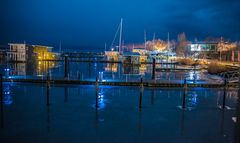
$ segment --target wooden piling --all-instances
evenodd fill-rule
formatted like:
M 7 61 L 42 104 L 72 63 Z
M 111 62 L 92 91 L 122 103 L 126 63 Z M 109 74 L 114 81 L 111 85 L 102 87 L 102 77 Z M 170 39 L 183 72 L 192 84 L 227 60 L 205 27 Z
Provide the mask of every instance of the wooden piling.
M 64 58 L 64 78 L 67 78 L 68 76 L 69 69 L 68 68 L 68 56 L 65 55 Z
M 139 103 L 139 107 L 141 110 L 142 106 L 142 98 L 144 90 L 143 82 L 143 78 L 141 77 L 140 91 Z
M 95 101 L 96 99 L 95 103 L 96 101 L 95 105 L 96 109 L 99 107 L 98 102 L 99 102 L 98 97 L 99 92 L 98 85 L 98 75 L 96 78 L 96 92 Z
M 225 109 L 226 95 L 227 81 L 228 80 L 224 79 L 224 89 L 223 98 L 222 109 Z
M 156 60 L 157 59 L 153 58 L 152 67 L 152 79 L 155 79 L 155 75 L 156 67 Z
M 3 101 L 3 77 L 1 73 L 0 75 L 0 96 L 1 104 Z
M 81 80 L 81 74 L 82 73 L 78 72 L 78 80 Z
M 187 86 L 187 82 L 185 78 L 184 80 L 184 92 L 182 102 L 182 108 L 185 109 L 185 108 L 186 104 L 185 106 L 186 98 Z
M 49 93 L 50 87 L 50 85 L 49 76 L 47 76 L 46 84 L 47 88 L 46 87 L 47 92 L 46 90 L 47 94 L 46 92 L 47 96 L 47 103 L 46 103 L 48 107 L 50 105 L 50 101 L 49 97 L 50 99 L 49 95 L 50 91 Z

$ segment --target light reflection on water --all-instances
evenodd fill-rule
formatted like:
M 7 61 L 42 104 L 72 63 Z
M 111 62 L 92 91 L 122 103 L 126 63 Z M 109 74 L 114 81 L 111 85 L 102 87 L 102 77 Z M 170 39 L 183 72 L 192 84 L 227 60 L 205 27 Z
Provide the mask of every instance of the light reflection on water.
M 50 106 L 46 107 L 46 86 L 26 84 L 19 84 L 11 87 L 11 95 L 14 100 L 14 105 L 1 107 L 1 116 L 4 112 L 1 121 L 5 125 L 0 130 L 0 142 L 13 142 L 17 140 L 20 142 L 31 142 L 38 138 L 40 142 L 46 142 L 50 137 L 52 142 L 70 142 L 79 141 L 79 137 L 86 142 L 115 142 L 117 139 L 120 142 L 132 142 L 136 141 L 147 142 L 208 142 L 209 140 L 221 143 L 235 141 L 235 134 L 240 133 L 235 129 L 236 125 L 231 118 L 240 114 L 235 110 L 227 110 L 223 112 L 217 108 L 216 104 L 218 96 L 222 96 L 223 90 L 198 88 L 188 89 L 187 96 L 187 106 L 193 108 L 193 110 L 180 110 L 175 107 L 183 102 L 180 95 L 183 91 L 182 89 L 148 88 L 144 88 L 143 96 L 142 111 L 138 110 L 140 87 L 121 87 L 99 86 L 98 96 L 99 106 L 98 110 L 94 109 L 96 86 L 78 86 L 64 85 L 58 86 L 52 85 L 50 91 Z M 228 89 L 227 94 L 227 100 L 226 104 L 234 109 L 239 107 L 237 100 L 238 92 L 234 89 Z M 6 138 L 11 134 L 15 138 Z M 62 102 L 67 99 L 67 102 Z M 208 138 L 205 137 L 207 133 Z
M 12 93 L 12 89 L 14 85 L 13 83 L 6 83 L 8 84 L 3 84 L 3 100 L 2 98 L 3 102 L 2 100 L 3 104 L 7 105 L 11 105 L 13 102 Z
M 99 88 L 95 90 L 99 90 L 95 92 L 97 92 L 98 100 L 98 105 L 97 110 L 104 110 L 104 107 L 105 109 L 108 102 L 109 104 L 109 100 L 105 98 L 104 88 L 103 87 L 99 87 Z M 92 107 L 96 109 L 96 100 L 93 105 L 92 103 Z
M 151 79 L 152 69 L 152 64 L 144 64 L 137 66 L 123 66 L 122 64 L 110 63 L 81 63 L 71 62 L 69 65 L 70 68 L 69 73 L 69 78 L 78 78 L 79 74 L 81 74 L 82 79 L 95 79 L 99 72 L 103 71 L 103 75 L 105 79 L 118 79 L 123 80 L 127 78 L 130 79 L 140 79 L 141 75 L 145 79 Z M 17 75 L 23 75 L 21 76 L 29 75 L 33 76 L 50 74 L 52 76 L 59 77 L 63 77 L 64 73 L 64 67 L 63 63 L 59 62 L 44 62 L 42 61 L 35 65 L 30 65 L 26 63 L 18 63 L 5 65 L 3 69 L 9 69 L 9 71 L 5 71 L 0 69 L 0 72 L 8 76 Z M 183 80 L 184 78 L 195 81 L 196 80 L 208 80 L 210 75 L 201 71 L 187 70 L 189 71 L 174 71 L 156 72 L 156 80 Z M 163 65 L 159 67 L 164 67 L 167 65 Z

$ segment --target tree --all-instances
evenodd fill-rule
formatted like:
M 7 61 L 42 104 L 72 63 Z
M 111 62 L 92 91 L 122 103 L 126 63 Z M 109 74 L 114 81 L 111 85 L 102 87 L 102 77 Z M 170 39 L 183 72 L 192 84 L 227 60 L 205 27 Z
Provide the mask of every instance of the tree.
M 178 35 L 178 42 L 176 48 L 176 54 L 179 56 L 185 56 L 186 57 L 188 53 L 188 44 L 191 42 L 187 41 L 187 39 L 185 33 L 184 32 Z

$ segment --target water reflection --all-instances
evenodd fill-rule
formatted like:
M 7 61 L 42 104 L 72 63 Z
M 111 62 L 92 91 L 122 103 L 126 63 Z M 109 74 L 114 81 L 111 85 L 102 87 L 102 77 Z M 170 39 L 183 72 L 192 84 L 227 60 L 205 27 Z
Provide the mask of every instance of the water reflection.
M 236 115 L 235 119 L 236 117 L 235 128 L 235 143 L 239 143 L 240 141 L 240 89 L 238 89 L 238 96 L 236 110 L 235 117 Z
M 56 68 L 58 66 L 57 62 L 45 61 L 37 61 L 34 63 L 28 63 L 30 62 L 24 63 L 8 63 L 4 71 L 5 76 L 12 76 L 16 75 L 20 76 L 33 75 L 39 76 L 37 75 L 48 75 L 46 74 L 51 73 L 51 69 Z
M 68 93 L 69 95 L 68 91 L 69 93 L 68 87 L 65 86 L 64 89 L 64 103 L 67 103 L 68 101 Z
M 188 109 L 191 109 L 189 110 L 195 109 L 198 103 L 197 98 L 198 96 L 196 92 L 195 91 L 189 92 L 191 91 L 187 92 L 186 101 L 186 107 L 187 105 Z
M 182 110 L 181 115 L 181 121 L 180 126 L 182 136 L 184 134 L 185 126 L 185 110 Z
M 236 115 L 234 115 L 235 110 L 230 111 L 226 110 L 224 115 L 216 108 L 215 104 L 217 93 L 215 89 L 205 90 L 210 95 L 205 98 L 205 91 L 193 89 L 187 93 L 187 100 L 190 102 L 188 106 L 195 107 L 195 111 L 183 110 L 179 110 L 175 108 L 181 101 L 179 94 L 181 90 L 156 88 L 146 88 L 144 94 L 142 111 L 137 108 L 140 89 L 133 87 L 121 87 L 115 88 L 103 86 L 99 86 L 99 90 L 97 93 L 97 99 L 99 103 L 99 108 L 95 108 L 95 86 L 80 86 L 81 96 L 76 96 L 79 94 L 78 90 L 69 90 L 73 87 L 68 85 L 69 93 L 66 97 L 73 99 L 68 101 L 71 106 L 67 106 L 62 102 L 63 98 L 57 96 L 65 91 L 65 87 L 61 87 L 62 90 L 57 90 L 59 87 L 52 86 L 51 95 L 52 102 L 51 106 L 45 106 L 46 94 L 44 85 L 44 96 L 40 93 L 30 97 L 31 93 L 26 96 L 26 92 L 36 92 L 41 91 L 42 86 L 32 85 L 20 85 L 21 87 L 13 90 L 19 98 L 15 98 L 17 104 L 13 106 L 5 106 L 5 121 L 7 128 L 1 130 L 4 135 L 9 134 L 13 129 L 22 137 L 33 136 L 41 139 L 42 143 L 50 138 L 56 141 L 60 137 L 65 135 L 66 129 L 73 132 L 66 133 L 69 138 L 78 138 L 79 136 L 85 140 L 92 138 L 96 139 L 98 135 L 104 138 L 103 142 L 107 141 L 112 142 L 116 139 L 128 140 L 130 134 L 137 140 L 142 140 L 149 141 L 147 136 L 150 135 L 154 141 L 159 140 L 170 142 L 185 142 L 190 139 L 192 142 L 207 141 L 207 139 L 201 138 L 207 134 L 209 139 L 218 142 L 223 139 L 222 135 L 225 134 L 230 142 L 234 142 L 233 137 L 235 132 L 236 141 L 239 141 L 239 120 L 235 123 L 229 121 L 233 115 L 239 119 L 239 99 L 236 109 Z M 39 125 L 47 136 L 42 138 L 40 134 L 35 134 L 39 129 Z M 235 98 L 232 98 L 233 94 L 228 99 L 231 104 L 235 106 Z M 1 128 L 3 125 L 3 108 L 1 108 Z M 24 111 L 27 114 L 17 114 Z M 172 136 L 172 140 L 169 140 L 168 136 Z M 30 127 L 37 124 L 37 127 Z M 21 90 L 25 87 L 26 91 Z M 19 115 L 19 119 L 15 118 Z M 31 124 L 28 123 L 31 119 Z M 15 126 L 20 127 L 15 129 Z M 99 133 L 94 134 L 95 131 Z M 161 90 L 162 94 L 159 94 Z M 109 100 L 112 102 L 107 102 Z
M 2 103 L 6 105 L 11 105 L 13 102 L 12 93 L 11 89 L 12 89 L 14 85 L 10 83 L 6 83 L 8 84 L 4 84 L 3 91 L 3 96 Z
M 107 63 L 104 69 L 105 69 L 106 72 L 114 72 L 114 73 L 118 72 L 118 64 L 116 63 Z
M 154 101 L 156 96 L 156 92 L 153 88 L 151 91 L 151 105 L 154 105 Z
M 105 99 L 104 90 L 102 87 L 99 87 L 97 93 L 96 91 L 97 97 L 97 101 L 94 105 L 98 104 L 97 110 L 98 109 L 99 110 L 103 110 L 106 106 L 107 99 Z
M 4 109 L 3 104 L 3 97 L 1 94 L 0 97 L 1 95 L 0 99 L 1 97 L 0 105 L 1 111 L 0 109 L 0 114 L 1 118 L 0 116 L 1 122 L 1 128 L 5 127 L 4 126 L 4 111 L 3 107 Z
M 70 78 L 77 78 L 79 73 L 81 73 L 82 77 L 85 76 L 85 79 L 91 79 L 96 78 L 98 72 L 104 71 L 104 77 L 111 79 L 117 79 L 124 80 L 126 75 L 130 75 L 130 79 L 134 79 L 139 78 L 131 75 L 142 75 L 146 79 L 150 79 L 152 72 L 152 64 L 131 65 L 127 65 L 115 63 L 102 63 L 80 62 L 69 62 L 69 73 Z M 63 62 L 39 61 L 34 62 L 36 63 L 10 63 L 6 65 L 6 69 L 10 69 L 4 73 L 7 75 L 34 75 L 32 76 L 41 75 L 45 75 L 49 74 L 55 76 L 63 77 L 64 69 Z M 201 71 L 177 71 L 171 72 L 167 71 L 163 71 L 159 70 L 161 71 L 156 71 L 156 75 L 157 79 L 172 80 L 180 80 L 186 78 L 193 81 L 200 80 L 210 80 L 208 74 Z M 157 65 L 158 68 L 163 68 L 168 65 Z
M 133 66 L 125 65 L 127 66 L 123 66 L 123 74 L 133 74 L 138 75 L 140 73 L 139 66 Z
M 36 70 L 37 68 L 36 74 L 39 75 L 47 75 L 49 72 L 51 75 L 51 69 L 56 67 L 57 65 L 57 63 L 56 62 L 46 61 L 38 61 L 36 67 L 37 65 Z

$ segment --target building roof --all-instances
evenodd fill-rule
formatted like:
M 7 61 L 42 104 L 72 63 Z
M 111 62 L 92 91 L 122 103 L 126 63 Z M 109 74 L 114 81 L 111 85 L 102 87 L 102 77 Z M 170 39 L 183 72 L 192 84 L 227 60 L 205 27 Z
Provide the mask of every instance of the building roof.
M 122 56 L 140 56 L 140 54 L 136 52 L 126 52 L 122 54 L 124 55 Z
M 147 49 L 141 48 L 133 48 L 133 50 L 145 50 Z
M 53 47 L 41 45 L 31 45 L 34 47 L 45 47 L 49 49 L 52 49 Z
M 27 45 L 24 43 L 8 43 L 8 45 Z

